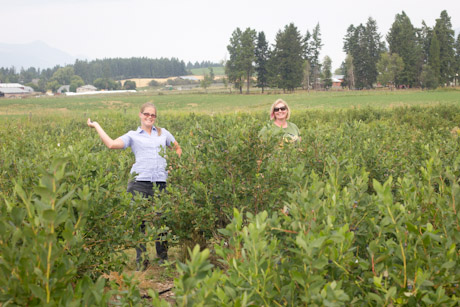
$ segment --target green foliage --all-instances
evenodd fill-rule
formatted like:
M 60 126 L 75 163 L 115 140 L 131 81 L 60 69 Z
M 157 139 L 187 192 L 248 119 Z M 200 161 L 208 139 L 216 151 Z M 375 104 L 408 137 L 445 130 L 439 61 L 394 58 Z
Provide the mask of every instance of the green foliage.
M 181 159 L 172 152 L 167 152 L 170 173 L 168 192 L 152 204 L 139 198 L 132 201 L 125 191 L 133 158 L 129 151 L 109 151 L 84 123 L 74 100 L 66 100 L 73 116 L 6 117 L 1 122 L 0 177 L 1 201 L 0 212 L 0 303 L 22 305 L 68 305 L 149 304 L 141 299 L 136 284 L 127 275 L 123 279 L 124 287 L 105 281 L 104 272 L 121 272 L 128 259 L 123 251 L 157 236 L 160 231 L 165 231 L 180 244 L 200 242 L 191 252 L 189 260 L 178 264 L 179 275 L 175 282 L 176 304 L 183 306 L 208 305 L 338 305 L 459 305 L 458 284 L 460 277 L 459 235 L 460 159 L 459 136 L 455 128 L 460 120 L 460 107 L 451 105 L 387 109 L 365 108 L 332 111 L 312 110 L 292 112 L 291 121 L 301 128 L 302 142 L 293 144 L 275 138 L 260 140 L 257 133 L 267 121 L 267 114 L 262 112 L 209 115 L 197 114 L 161 114 L 161 124 L 174 134 L 184 151 Z M 93 114 L 110 135 L 117 136 L 137 127 L 137 118 L 120 110 L 103 110 Z M 152 304 L 160 306 L 168 305 L 151 290 Z M 147 231 L 145 235 L 137 231 L 142 220 L 147 220 Z M 161 218 L 154 214 L 158 210 L 163 212 Z
M 391 87 L 395 85 L 397 80 L 404 69 L 404 64 L 403 60 L 399 55 L 395 53 L 391 54 L 385 52 L 381 54 L 380 60 L 377 63 L 377 69 L 379 73 L 377 80 L 381 85 L 385 86 L 389 85 Z
M 69 88 L 71 92 L 76 92 L 76 89 L 84 85 L 84 81 L 83 80 L 80 76 L 74 75 L 71 80 L 70 84 L 70 88 Z
M 248 28 L 243 32 L 238 27 L 232 34 L 229 45 L 226 47 L 229 53 L 230 59 L 227 61 L 225 70 L 230 82 L 234 83 L 236 88 L 239 88 L 241 94 L 242 92 L 243 82 L 247 81 L 247 93 L 249 93 L 250 80 L 254 71 L 254 67 L 253 64 L 255 60 L 255 49 L 256 31 L 252 29 Z
M 323 63 L 323 78 L 324 86 L 327 90 L 328 89 L 332 86 L 332 78 L 331 80 L 332 75 L 331 71 L 332 67 L 332 61 L 329 56 L 325 56 Z
M 396 80 L 395 85 L 405 85 L 409 87 L 418 86 L 419 72 L 421 69 L 422 47 L 417 38 L 416 31 L 409 18 L 403 10 L 400 14 L 396 14 L 395 19 L 387 36 L 387 40 L 389 45 L 389 52 L 392 54 L 397 54 L 401 57 L 404 64 L 403 66 L 403 70 L 400 75 L 396 76 Z
M 439 76 L 431 66 L 427 64 L 423 66 L 423 69 L 420 78 L 421 87 L 424 89 L 436 89 L 439 85 Z
M 159 82 L 155 80 L 151 80 L 149 83 L 149 86 L 154 87 L 160 86 L 160 83 Z
M 123 88 L 127 90 L 132 90 L 136 89 L 136 82 L 134 81 L 128 80 L 123 84 Z
M 376 66 L 381 54 L 385 49 L 384 44 L 381 40 L 380 34 L 377 31 L 377 23 L 370 16 L 365 26 L 361 24 L 356 27 L 351 24 L 347 30 L 347 33 L 344 39 L 344 51 L 352 56 L 354 71 L 353 69 L 354 77 L 355 87 L 359 89 L 368 88 L 372 88 L 377 78 L 378 72 Z
M 61 85 L 69 85 L 71 82 L 71 80 L 75 73 L 74 74 L 74 70 L 72 66 L 65 66 L 67 67 L 60 68 L 54 73 L 51 79 L 51 81 L 56 81 Z
M 266 40 L 265 33 L 260 31 L 257 36 L 257 41 L 255 51 L 255 69 L 257 76 L 257 87 L 262 88 L 262 93 L 264 92 L 264 88 L 268 86 L 268 70 L 267 63 L 269 59 L 270 55 L 270 49 Z
M 274 48 L 270 60 L 270 74 L 272 78 L 271 83 L 277 87 L 286 90 L 293 91 L 302 84 L 303 76 L 303 65 L 304 61 L 303 57 L 303 51 L 302 38 L 296 26 L 292 23 L 285 26 L 284 31 L 279 31 L 276 36 Z
M 455 65 L 455 51 L 454 46 L 455 42 L 454 31 L 452 28 L 451 19 L 446 10 L 441 12 L 440 17 L 436 20 L 436 24 L 433 29 L 433 34 L 436 35 L 439 46 L 439 80 L 440 84 L 444 85 L 444 84 L 448 85 L 452 82 L 453 74 L 453 69 Z
M 106 78 L 99 78 L 95 80 L 94 81 L 94 86 L 98 88 L 100 90 L 116 90 L 120 89 L 120 84 L 114 80 Z

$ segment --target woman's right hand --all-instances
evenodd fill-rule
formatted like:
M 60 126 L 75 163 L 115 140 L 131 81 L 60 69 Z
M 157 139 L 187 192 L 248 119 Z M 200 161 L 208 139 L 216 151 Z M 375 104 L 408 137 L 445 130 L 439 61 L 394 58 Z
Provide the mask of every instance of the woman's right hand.
M 89 119 L 88 117 L 87 124 L 88 126 L 92 128 L 96 128 L 95 127 L 96 122 L 91 121 L 90 117 Z

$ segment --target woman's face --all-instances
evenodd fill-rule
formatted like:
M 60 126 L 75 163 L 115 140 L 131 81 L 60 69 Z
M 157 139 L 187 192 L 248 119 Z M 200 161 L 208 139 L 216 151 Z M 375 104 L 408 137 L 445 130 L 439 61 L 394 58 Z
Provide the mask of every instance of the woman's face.
M 141 120 L 142 125 L 149 127 L 151 127 L 154 125 L 156 118 L 156 109 L 152 107 L 148 107 L 143 110 L 144 111 L 139 113 L 139 116 Z
M 281 102 L 276 105 L 275 104 L 274 111 L 274 118 L 280 120 L 286 119 L 287 117 L 287 112 L 288 114 L 287 107 Z

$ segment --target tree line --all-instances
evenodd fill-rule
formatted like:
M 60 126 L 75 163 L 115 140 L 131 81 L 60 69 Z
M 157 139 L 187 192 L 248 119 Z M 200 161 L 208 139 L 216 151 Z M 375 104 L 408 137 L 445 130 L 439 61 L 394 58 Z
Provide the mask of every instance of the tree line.
M 44 69 L 42 70 L 32 67 L 25 69 L 21 68 L 19 72 L 13 67 L 9 68 L 0 68 L 0 82 L 7 83 L 21 83 L 32 87 L 36 91 L 44 92 L 48 90 L 56 91 L 61 85 L 70 85 L 70 90 L 73 91 L 78 87 L 87 84 L 93 84 L 97 87 L 103 89 L 118 89 L 123 86 L 117 80 L 133 78 L 164 78 L 189 74 L 185 65 L 184 61 L 174 58 L 169 59 L 167 58 L 154 59 L 146 58 L 136 58 L 117 58 L 99 59 L 90 61 L 84 60 L 76 60 L 74 64 L 63 67 L 58 65 L 53 68 Z M 127 87 L 133 87 L 130 82 Z
M 364 25 L 350 25 L 344 38 L 343 50 L 347 55 L 336 73 L 344 76 L 343 86 L 352 89 L 372 88 L 377 84 L 384 86 L 410 88 L 414 87 L 433 88 L 457 83 L 460 70 L 460 34 L 455 41 L 451 22 L 447 11 L 442 11 L 434 26 L 429 28 L 424 21 L 421 28 L 414 27 L 405 12 L 395 15 L 395 20 L 386 37 L 387 45 L 378 31 L 377 22 L 371 16 Z M 305 35 L 301 35 L 297 27 L 292 23 L 277 32 L 274 43 L 270 46 L 263 31 L 257 33 L 255 29 L 248 28 L 243 31 L 238 28 L 232 33 L 228 47 L 229 58 L 225 66 L 228 81 L 242 92 L 245 85 L 248 93 L 251 81 L 263 90 L 268 87 L 292 91 L 300 87 L 308 89 L 330 88 L 332 84 L 331 59 L 327 55 L 321 60 L 319 56 L 323 47 L 319 22 L 311 31 L 307 30 Z

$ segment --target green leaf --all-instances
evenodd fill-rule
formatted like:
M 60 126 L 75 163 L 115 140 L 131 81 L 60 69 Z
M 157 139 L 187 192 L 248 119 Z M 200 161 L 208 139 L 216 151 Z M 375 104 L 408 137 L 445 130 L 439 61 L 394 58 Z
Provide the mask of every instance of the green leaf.
M 50 209 L 43 211 L 42 215 L 45 220 L 45 221 L 50 222 L 54 222 L 56 218 L 56 211 L 51 209 Z
M 34 296 L 38 298 L 44 303 L 46 302 L 46 294 L 45 290 L 38 286 L 33 284 L 29 284 L 29 287 Z

